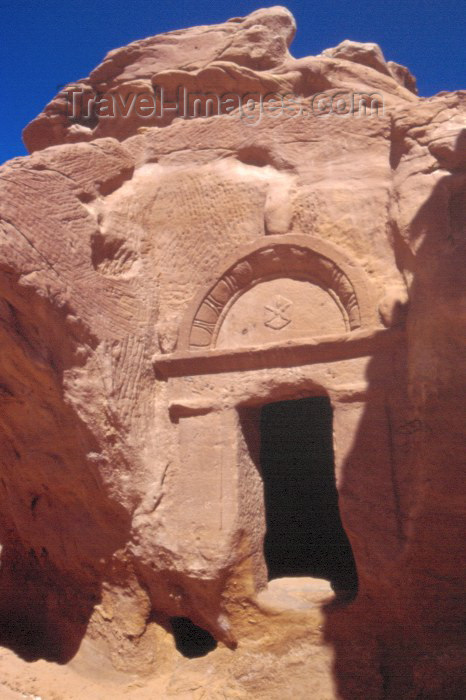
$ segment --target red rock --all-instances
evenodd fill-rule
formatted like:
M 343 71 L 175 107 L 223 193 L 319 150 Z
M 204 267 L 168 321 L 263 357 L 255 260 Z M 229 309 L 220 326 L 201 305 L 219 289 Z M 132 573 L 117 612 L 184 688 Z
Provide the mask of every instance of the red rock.
M 114 51 L 78 86 L 125 101 L 160 85 L 168 92 L 181 85 L 193 92 L 255 94 L 255 105 L 216 116 L 181 117 L 68 119 L 65 96 L 57 96 L 24 131 L 31 156 L 12 160 L 0 169 L 1 341 L 1 642 L 26 659 L 47 659 L 31 666 L 6 651 L 0 664 L 11 691 L 102 697 L 320 698 L 450 698 L 462 696 L 463 495 L 464 335 L 465 198 L 464 91 L 419 99 L 409 70 L 385 59 L 377 45 L 345 42 L 317 57 L 294 59 L 287 50 L 296 26 L 285 8 L 271 8 L 212 27 L 199 27 L 149 38 Z M 272 483 L 265 471 L 268 404 L 287 401 L 279 407 L 284 423 L 269 454 L 291 456 Z M 183 629 L 194 635 L 200 626 L 197 652 L 214 648 L 205 658 L 185 660 L 175 646 L 186 651 Z M 286 93 L 306 107 L 307 115 L 272 109 Z M 274 580 L 267 588 L 267 567 L 288 580 L 301 568 L 302 586 Z M 309 577 L 330 579 L 337 593 L 331 600 L 319 581 L 311 596 Z M 310 466 L 293 476 L 302 439 Z M 378 94 L 377 105 L 359 110 L 361 93 Z M 289 518 L 279 505 L 280 486 L 288 492 Z

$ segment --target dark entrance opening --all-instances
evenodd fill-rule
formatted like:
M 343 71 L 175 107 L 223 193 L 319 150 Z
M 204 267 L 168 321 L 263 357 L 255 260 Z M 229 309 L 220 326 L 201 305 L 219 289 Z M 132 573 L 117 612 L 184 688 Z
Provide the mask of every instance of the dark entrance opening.
M 195 658 L 204 656 L 217 647 L 217 643 L 213 636 L 206 630 L 194 624 L 189 618 L 183 617 L 171 617 L 170 621 L 174 636 L 177 650 L 187 658 Z
M 342 525 L 338 505 L 338 495 L 335 483 L 332 426 L 332 409 L 328 397 L 314 397 L 273 403 L 262 407 L 260 424 L 261 438 L 260 461 L 264 488 L 267 531 L 264 542 L 264 552 L 270 579 L 287 576 L 310 576 L 329 579 L 335 589 L 352 590 L 357 589 L 357 574 L 351 546 Z

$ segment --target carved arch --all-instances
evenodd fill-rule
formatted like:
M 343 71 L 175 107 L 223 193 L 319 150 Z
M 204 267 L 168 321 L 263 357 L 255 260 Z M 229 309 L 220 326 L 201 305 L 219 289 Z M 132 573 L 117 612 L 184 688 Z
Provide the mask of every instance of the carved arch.
M 322 287 L 332 295 L 342 311 L 348 331 L 376 326 L 375 306 L 364 271 L 332 244 L 310 236 L 288 234 L 281 236 L 268 236 L 260 241 L 239 250 L 237 256 L 225 265 L 223 274 L 212 284 L 197 295 L 190 306 L 181 326 L 178 350 L 202 351 L 214 347 L 219 329 L 231 305 L 246 291 L 263 281 L 280 278 L 289 278 L 307 280 Z

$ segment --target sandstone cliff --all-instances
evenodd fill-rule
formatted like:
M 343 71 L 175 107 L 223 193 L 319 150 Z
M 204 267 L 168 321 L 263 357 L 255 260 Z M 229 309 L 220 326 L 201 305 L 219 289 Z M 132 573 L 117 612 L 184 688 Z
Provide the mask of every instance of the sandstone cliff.
M 462 609 L 464 512 L 462 438 L 465 393 L 464 297 L 466 186 L 466 92 L 443 93 L 431 98 L 417 98 L 414 79 L 406 68 L 385 59 L 377 45 L 345 42 L 314 57 L 294 59 L 288 50 L 296 28 L 290 12 L 278 6 L 218 25 L 182 30 L 141 40 L 111 52 L 89 77 L 59 93 L 23 131 L 30 156 L 14 159 L 0 168 L 0 439 L 1 643 L 33 663 L 26 672 L 17 657 L 2 671 L 6 686 L 41 695 L 109 697 L 248 698 L 464 698 Z M 335 453 L 342 520 L 354 551 L 359 581 L 357 598 L 335 601 L 312 590 L 305 605 L 278 603 L 266 585 L 261 549 L 263 515 L 251 499 L 261 491 L 241 412 L 270 401 L 315 393 L 317 385 L 331 397 L 335 413 Z M 194 364 L 187 343 L 193 300 L 202 298 L 237 260 L 251 262 L 254 251 L 284 249 L 287 237 L 299 254 L 335 260 L 339 273 L 329 272 L 348 328 L 332 334 L 306 331 L 279 346 L 237 340 L 233 316 L 230 335 Z M 186 119 L 175 111 L 147 118 L 134 110 L 127 118 L 69 112 L 71 90 L 123 100 L 164 88 L 166 99 L 174 101 L 179 85 L 194 93 L 252 95 L 257 109 Z M 175 650 L 170 619 L 187 617 L 218 641 L 217 649 L 199 660 L 186 660 Z M 271 95 L 293 95 L 304 111 L 258 114 L 257 103 Z M 366 291 L 356 294 L 361 319 L 353 321 L 341 279 L 342 274 Z M 216 465 L 240 455 L 224 473 L 223 523 L 218 526 Z M 348 95 L 378 93 L 371 113 L 348 111 Z M 341 97 L 346 114 L 326 113 Z

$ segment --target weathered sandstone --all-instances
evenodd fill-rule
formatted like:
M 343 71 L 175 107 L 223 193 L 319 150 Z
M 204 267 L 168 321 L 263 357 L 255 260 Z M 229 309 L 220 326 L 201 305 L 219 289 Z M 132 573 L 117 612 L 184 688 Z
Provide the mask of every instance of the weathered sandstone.
M 13 159 L 0 169 L 0 542 L 0 643 L 9 648 L 0 659 L 5 698 L 22 692 L 57 698 L 108 697 L 380 699 L 464 697 L 462 611 L 464 604 L 464 488 L 463 432 L 465 369 L 466 92 L 446 93 L 430 98 L 417 98 L 414 78 L 406 68 L 384 58 L 379 46 L 345 41 L 319 56 L 294 59 L 288 51 L 296 26 L 288 10 L 278 6 L 220 24 L 150 37 L 111 52 L 78 89 L 124 97 L 163 86 L 172 97 L 180 84 L 192 92 L 296 95 L 310 108 L 315 94 L 378 93 L 383 104 L 375 114 L 268 114 L 251 124 L 240 112 L 195 118 L 68 118 L 66 94 L 57 95 L 23 131 L 31 156 Z M 266 528 L 260 446 L 265 404 L 311 397 L 329 398 L 339 513 L 354 555 L 358 584 L 336 564 L 327 577 L 314 570 L 292 582 L 285 572 L 268 584 L 263 542 Z M 187 660 L 175 647 L 173 631 L 177 618 L 187 618 L 219 643 L 207 656 Z M 320 578 L 331 578 L 336 594 Z

